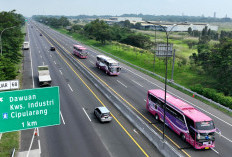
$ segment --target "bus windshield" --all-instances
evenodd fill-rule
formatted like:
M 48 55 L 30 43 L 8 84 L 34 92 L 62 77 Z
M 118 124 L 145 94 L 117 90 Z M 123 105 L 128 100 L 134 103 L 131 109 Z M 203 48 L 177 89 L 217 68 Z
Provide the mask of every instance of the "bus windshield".
M 119 63 L 110 63 L 110 66 L 119 66 Z
M 205 121 L 201 122 L 196 122 L 196 129 L 199 130 L 211 130 L 215 128 L 214 125 L 213 121 Z

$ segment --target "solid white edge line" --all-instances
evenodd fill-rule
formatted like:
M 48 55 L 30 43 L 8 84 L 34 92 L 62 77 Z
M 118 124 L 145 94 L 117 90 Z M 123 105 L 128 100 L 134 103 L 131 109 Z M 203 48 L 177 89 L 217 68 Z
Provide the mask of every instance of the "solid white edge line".
M 34 74 L 33 69 L 33 64 L 31 52 L 31 48 L 29 48 L 30 54 L 31 65 L 32 77 L 32 82 L 33 88 L 35 88 L 34 79 L 33 72 Z M 27 29 L 29 42 L 30 44 L 30 36 L 29 29 Z
M 88 118 L 91 123 L 91 120 L 84 108 L 82 108 L 84 112 Z
M 38 140 L 39 152 L 41 155 L 41 146 L 39 138 Z
M 142 85 L 137 82 L 133 80 L 132 81 L 141 87 L 144 87 Z
M 212 150 L 218 154 L 220 153 L 213 148 L 211 148 Z
M 65 124 L 65 123 L 61 110 L 60 113 L 64 126 Z
M 68 85 L 69 87 L 72 92 L 73 92 L 73 90 L 70 85 L 69 83 Z
M 127 86 L 118 80 L 117 81 L 117 82 L 124 86 L 126 89 L 127 87 Z
M 31 142 L 27 153 L 27 157 L 29 157 L 30 152 L 34 139 L 35 131 L 36 127 L 33 132 L 33 134 Z

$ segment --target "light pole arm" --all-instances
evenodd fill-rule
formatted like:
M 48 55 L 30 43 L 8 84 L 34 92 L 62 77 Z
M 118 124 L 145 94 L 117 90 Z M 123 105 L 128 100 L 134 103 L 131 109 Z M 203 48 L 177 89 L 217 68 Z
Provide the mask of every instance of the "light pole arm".
M 0 38 L 1 48 L 0 46 L 1 50 L 1 57 L 2 55 L 2 38 L 1 38 L 4 31 L 8 29 L 10 29 L 15 27 L 17 26 L 11 26 L 13 27 L 9 27 L 2 30 L 0 34 Z

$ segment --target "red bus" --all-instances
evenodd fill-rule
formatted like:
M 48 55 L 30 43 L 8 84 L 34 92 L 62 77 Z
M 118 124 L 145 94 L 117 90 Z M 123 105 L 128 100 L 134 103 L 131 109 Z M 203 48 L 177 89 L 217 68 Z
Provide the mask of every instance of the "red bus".
M 80 45 L 73 45 L 73 54 L 79 57 L 80 58 L 87 58 L 88 56 L 88 51 L 87 53 L 86 48 Z

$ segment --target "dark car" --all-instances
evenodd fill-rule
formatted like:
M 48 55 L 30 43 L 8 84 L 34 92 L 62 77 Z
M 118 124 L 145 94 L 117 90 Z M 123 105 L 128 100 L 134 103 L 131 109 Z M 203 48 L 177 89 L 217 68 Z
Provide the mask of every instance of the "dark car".
M 40 35 L 41 36 L 42 36 L 41 32 Z
M 55 51 L 55 47 L 51 46 L 50 49 L 50 51 Z

